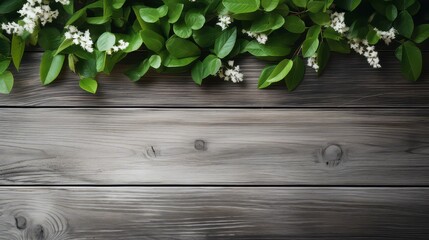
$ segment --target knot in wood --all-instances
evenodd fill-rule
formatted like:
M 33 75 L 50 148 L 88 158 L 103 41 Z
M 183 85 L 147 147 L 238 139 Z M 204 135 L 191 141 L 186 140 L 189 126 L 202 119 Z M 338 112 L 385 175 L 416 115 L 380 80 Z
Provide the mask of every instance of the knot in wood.
M 16 218 L 15 216 L 15 223 L 17 228 L 21 230 L 26 228 L 27 224 L 26 218 L 21 216 L 17 216 Z
M 44 226 L 38 225 L 36 225 L 33 231 L 34 237 L 34 239 L 39 240 L 44 240 L 45 238 L 45 231 L 43 227 Z
M 195 149 L 199 151 L 205 151 L 206 149 L 206 142 L 203 140 L 195 140 L 194 145 Z
M 327 147 L 323 149 L 322 154 L 323 159 L 326 163 L 327 166 L 334 167 L 339 165 L 342 160 L 343 156 L 343 151 L 341 147 L 339 145 L 335 144 L 330 144 L 332 145 L 328 145 Z

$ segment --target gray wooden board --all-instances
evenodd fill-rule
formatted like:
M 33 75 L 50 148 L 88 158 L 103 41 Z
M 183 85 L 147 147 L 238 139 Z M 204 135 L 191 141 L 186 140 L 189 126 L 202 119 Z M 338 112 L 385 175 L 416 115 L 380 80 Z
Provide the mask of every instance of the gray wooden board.
M 5 240 L 30 239 L 71 239 L 75 240 L 92 239 L 220 239 L 233 238 L 266 239 L 351 239 L 426 239 L 429 235 L 429 188 L 324 188 L 280 187 L 260 188 L 183 187 L 179 188 L 161 187 L 108 187 L 104 188 L 82 187 L 53 188 L 49 187 L 34 188 L 0 187 L 0 239 Z
M 47 184 L 51 185 L 72 184 L 202 184 L 321 185 L 429 185 L 429 111 L 424 109 L 359 109 L 341 110 L 303 109 L 299 110 L 273 109 L 193 109 L 91 108 L 80 109 L 46 108 L 2 108 L 0 112 L 0 184 Z
M 94 96 L 81 90 L 78 85 L 78 77 L 66 69 L 58 80 L 50 86 L 42 86 L 39 79 L 39 65 L 41 53 L 26 53 L 20 72 L 15 74 L 15 86 L 11 95 L 0 95 L 0 106 L 130 106 L 151 107 L 155 106 L 204 107 L 425 107 L 429 106 L 429 68 L 425 68 L 420 82 L 414 83 L 405 80 L 400 71 L 400 67 L 392 52 L 384 52 L 380 53 L 383 69 L 371 69 L 363 56 L 354 55 L 334 55 L 325 73 L 319 79 L 315 72 L 309 68 L 303 84 L 296 91 L 291 93 L 287 91 L 283 83 L 265 90 L 257 90 L 257 83 L 260 72 L 267 62 L 258 61 L 251 57 L 245 57 L 237 61 L 241 65 L 245 78 L 245 82 L 241 84 L 234 84 L 217 79 L 208 80 L 200 87 L 196 86 L 188 74 L 160 74 L 152 73 L 137 83 L 130 82 L 121 72 L 133 65 L 129 64 L 120 64 L 110 76 L 102 75 L 99 78 L 100 85 L 98 94 Z M 130 58 L 134 64 L 145 56 L 139 55 Z M 424 59 L 426 66 L 429 61 L 429 53 L 424 53 Z

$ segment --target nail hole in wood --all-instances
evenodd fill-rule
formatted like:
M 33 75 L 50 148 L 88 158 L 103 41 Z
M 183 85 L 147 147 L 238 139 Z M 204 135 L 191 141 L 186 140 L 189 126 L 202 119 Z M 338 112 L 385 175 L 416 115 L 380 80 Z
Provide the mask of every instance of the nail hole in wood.
M 205 151 L 207 149 L 206 142 L 203 140 L 195 140 L 194 145 L 195 149 L 199 151 Z
M 15 217 L 15 219 L 16 227 L 21 230 L 26 228 L 27 224 L 26 218 L 21 216 L 19 216 Z

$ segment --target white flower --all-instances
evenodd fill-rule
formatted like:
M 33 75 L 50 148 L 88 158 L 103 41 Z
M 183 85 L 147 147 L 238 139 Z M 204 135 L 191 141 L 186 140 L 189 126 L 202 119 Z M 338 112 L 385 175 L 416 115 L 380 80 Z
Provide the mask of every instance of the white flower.
M 226 81 L 231 81 L 234 83 L 242 82 L 243 80 L 243 75 L 240 71 L 240 69 L 239 65 L 234 66 L 234 61 L 230 60 L 229 62 L 228 60 L 228 66 L 223 66 L 219 71 L 218 76 Z M 226 70 L 225 70 L 222 68 L 226 68 Z
M 379 29 L 375 28 L 374 29 L 377 33 L 378 36 L 382 39 L 383 39 L 386 45 L 389 45 L 393 39 L 395 39 L 397 31 L 396 29 L 392 27 L 392 28 L 389 29 L 389 31 L 380 31 Z
M 23 35 L 25 31 L 33 34 L 34 30 L 39 23 L 43 26 L 57 18 L 59 13 L 58 10 L 51 10 L 49 5 L 49 1 L 35 0 L 28 0 L 17 13 L 19 13 L 22 18 L 22 25 L 15 22 L 3 23 L 1 27 L 4 30 L 9 34 L 15 34 L 21 36 Z M 63 4 L 67 2 L 69 3 L 69 0 L 55 0 Z
M 352 49 L 359 54 L 364 56 L 366 57 L 369 64 L 374 68 L 381 68 L 380 61 L 378 56 L 378 52 L 376 51 L 374 46 L 369 46 L 368 41 L 366 40 L 354 39 L 350 39 L 349 42 L 350 48 Z
M 55 0 L 55 2 L 58 2 L 62 4 L 63 5 L 69 5 L 70 4 L 70 0 Z
M 317 64 L 317 60 L 316 56 L 311 56 L 313 57 L 309 57 L 307 60 L 307 66 L 311 67 L 312 68 L 313 68 L 317 73 L 319 69 L 319 65 Z
M 84 32 L 79 31 L 75 26 L 70 25 L 65 27 L 67 30 L 64 35 L 66 39 L 71 39 L 74 45 L 79 45 L 88 52 L 92 53 L 93 51 L 93 42 L 90 36 L 90 33 L 88 29 Z
M 249 37 L 254 38 L 259 42 L 257 43 L 264 44 L 267 42 L 268 38 L 269 37 L 265 34 L 261 33 L 260 34 L 245 30 L 244 28 L 241 32 L 248 35 Z
M 218 18 L 219 21 L 215 24 L 221 27 L 223 31 L 224 30 L 227 29 L 232 22 L 233 20 L 230 16 L 226 15 L 219 15 Z
M 109 55 L 113 54 L 111 53 L 113 52 L 118 52 L 118 51 L 126 49 L 129 45 L 129 43 L 124 41 L 124 40 L 120 39 L 122 40 L 119 40 L 117 45 L 111 46 L 113 47 L 105 52 Z
M 340 33 L 344 33 L 348 31 L 349 29 L 350 28 L 346 26 L 344 17 L 345 13 L 343 12 L 341 13 L 335 12 L 330 15 L 331 21 L 330 27 L 332 27 L 336 32 Z

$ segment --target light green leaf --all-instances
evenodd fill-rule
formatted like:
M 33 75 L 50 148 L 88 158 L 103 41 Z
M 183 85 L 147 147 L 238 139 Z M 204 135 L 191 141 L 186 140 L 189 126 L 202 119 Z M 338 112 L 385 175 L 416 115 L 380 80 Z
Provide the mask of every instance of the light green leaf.
M 233 49 L 236 42 L 237 36 L 237 30 L 234 26 L 234 28 L 230 28 L 222 32 L 222 34 L 216 39 L 214 48 L 214 52 L 219 58 L 223 58 L 227 56 L 232 50 Z
M 293 61 L 292 61 L 289 59 L 285 59 L 279 63 L 268 77 L 266 81 L 270 83 L 272 83 L 280 81 L 286 77 L 286 76 L 290 71 L 293 65 Z
M 203 78 L 207 77 L 210 75 L 216 75 L 222 65 L 222 63 L 220 59 L 214 55 L 210 54 L 212 55 L 208 55 L 204 60 L 202 64 L 203 64 Z
M 204 78 L 204 72 L 203 63 L 201 61 L 197 61 L 193 67 L 191 71 L 191 75 L 193 80 L 197 85 L 201 85 Z
M 297 6 L 303 8 L 305 8 L 307 5 L 308 0 L 292 0 L 293 3 Z
M 126 1 L 127 0 L 111 0 L 113 1 L 112 5 L 114 9 L 118 9 L 122 8 L 122 7 Z
M 164 47 L 165 39 L 159 34 L 149 29 L 146 29 L 141 31 L 141 37 L 143 41 L 143 42 L 147 48 L 157 53 L 161 51 Z
M 308 57 L 312 57 L 316 52 L 318 48 L 319 44 L 319 42 L 318 38 L 308 38 L 303 42 L 302 49 L 303 57 L 307 58 Z
M 42 82 L 44 86 L 54 81 L 58 76 L 61 71 L 65 59 L 65 55 L 56 55 L 54 56 L 52 51 L 45 51 L 43 55 L 42 56 L 40 67 L 40 74 L 41 82 Z
M 184 4 L 180 3 L 178 3 L 173 6 L 175 7 L 170 7 L 169 10 L 168 15 L 169 19 L 168 22 L 171 23 L 176 23 L 179 19 L 182 13 L 184 6 Z
M 98 39 L 96 43 L 97 48 L 101 51 L 105 51 L 109 50 L 115 45 L 116 39 L 115 35 L 109 32 L 104 32 Z
M 0 57 L 0 74 L 4 72 L 9 68 L 11 60 L 9 59 L 11 58 Z
M 261 17 L 255 20 L 252 24 L 250 28 L 250 31 L 256 33 L 266 32 L 266 31 L 279 29 L 285 22 L 285 20 L 280 14 L 276 13 L 266 13 Z
M 90 93 L 95 94 L 97 90 L 98 86 L 98 85 L 97 81 L 91 78 L 84 78 L 79 81 L 79 85 L 81 88 L 82 89 Z
M 11 49 L 11 53 L 13 62 L 16 69 L 19 70 L 19 69 L 24 52 L 25 48 L 25 40 L 20 37 L 21 36 L 13 35 L 12 40 Z
M 12 73 L 10 71 L 6 71 L 0 74 L 0 93 L 5 94 L 9 94 L 13 88 L 14 80 Z
M 149 62 L 150 66 L 156 69 L 158 69 L 161 65 L 162 61 L 160 56 L 158 55 L 153 55 L 149 58 Z
M 271 85 L 271 83 L 269 82 L 267 82 L 268 77 L 269 77 L 276 67 L 275 65 L 271 66 L 268 66 L 263 69 L 260 76 L 258 80 L 258 88 L 261 89 L 265 88 Z
M 188 27 L 185 23 L 184 21 L 178 21 L 180 22 L 176 22 L 173 26 L 173 32 L 178 36 L 182 38 L 189 38 L 192 34 L 192 28 Z
M 144 7 L 139 10 L 140 17 L 144 20 L 142 21 L 144 21 L 148 23 L 154 23 L 158 21 L 160 17 L 159 12 L 156 8 L 152 8 Z
M 222 2 L 226 9 L 227 9 L 231 12 L 236 14 L 241 13 L 248 13 L 253 12 L 259 9 L 260 4 L 260 0 L 223 0 Z
M 261 5 L 264 9 L 265 11 L 270 12 L 276 9 L 276 8 L 279 4 L 280 1 L 278 0 L 261 0 Z
M 188 11 L 185 16 L 185 22 L 188 27 L 194 30 L 198 30 L 202 28 L 204 26 L 205 22 L 205 18 L 203 14 L 198 10 L 197 9 L 193 9 L 193 10 Z

